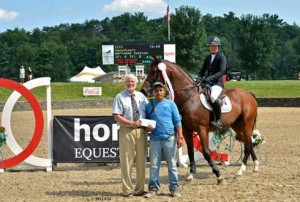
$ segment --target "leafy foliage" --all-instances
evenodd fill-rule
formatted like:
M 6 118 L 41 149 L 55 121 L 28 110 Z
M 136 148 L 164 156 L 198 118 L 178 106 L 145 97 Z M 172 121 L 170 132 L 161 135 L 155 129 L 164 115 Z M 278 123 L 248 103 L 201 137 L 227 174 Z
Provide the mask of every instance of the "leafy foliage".
M 178 64 L 194 74 L 198 72 L 205 56 L 209 53 L 207 47 L 207 37 L 218 36 L 221 40 L 221 49 L 225 54 L 229 62 L 229 66 L 232 71 L 239 71 L 259 80 L 286 79 L 294 79 L 296 73 L 300 72 L 300 28 L 297 24 L 289 25 L 276 15 L 264 14 L 260 17 L 249 14 L 236 17 L 232 11 L 222 16 L 214 16 L 207 14 L 203 16 L 199 10 L 193 7 L 181 6 L 172 13 L 170 25 L 171 35 L 171 42 L 176 43 L 176 59 Z M 167 41 L 168 27 L 164 16 L 156 19 L 148 19 L 144 13 L 130 13 L 126 12 L 118 16 L 101 20 L 94 19 L 85 21 L 84 23 L 62 24 L 52 27 L 35 28 L 30 32 L 21 28 L 17 28 L 0 33 L 0 76 L 18 81 L 19 69 L 21 65 L 32 67 L 33 77 L 50 76 L 53 81 L 64 81 L 80 71 L 85 66 L 96 67 L 102 64 L 102 43 L 110 41 L 116 42 L 121 41 L 145 41 L 149 42 L 160 41 Z M 115 66 L 103 66 L 103 71 L 117 71 Z

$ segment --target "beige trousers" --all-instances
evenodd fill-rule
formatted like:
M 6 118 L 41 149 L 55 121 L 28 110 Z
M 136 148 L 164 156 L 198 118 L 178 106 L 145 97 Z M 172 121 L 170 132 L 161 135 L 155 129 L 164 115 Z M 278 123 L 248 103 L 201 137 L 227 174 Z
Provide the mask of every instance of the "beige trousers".
M 128 128 L 121 126 L 119 132 L 119 144 L 120 160 L 121 168 L 122 188 L 123 196 L 133 192 L 136 193 L 141 193 L 144 191 L 145 179 L 146 158 L 147 152 L 147 134 L 144 129 L 136 129 Z M 133 190 L 132 175 L 132 169 L 134 164 L 134 160 L 136 167 L 136 185 Z

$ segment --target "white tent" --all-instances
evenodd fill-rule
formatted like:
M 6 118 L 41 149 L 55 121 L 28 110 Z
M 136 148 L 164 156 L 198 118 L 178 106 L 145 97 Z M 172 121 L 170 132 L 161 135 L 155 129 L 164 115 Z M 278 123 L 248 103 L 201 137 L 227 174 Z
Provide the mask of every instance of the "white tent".
M 71 78 L 70 79 L 71 82 L 84 82 L 93 83 L 95 82 L 94 78 L 99 76 L 102 75 L 107 74 L 102 70 L 103 69 L 99 66 L 95 68 L 92 68 L 85 66 L 83 70 L 79 73 Z

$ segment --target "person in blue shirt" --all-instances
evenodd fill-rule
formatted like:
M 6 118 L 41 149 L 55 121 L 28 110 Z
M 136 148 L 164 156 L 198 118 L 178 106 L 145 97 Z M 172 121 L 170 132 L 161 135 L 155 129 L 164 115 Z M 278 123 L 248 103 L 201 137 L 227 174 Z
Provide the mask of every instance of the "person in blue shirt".
M 164 85 L 160 82 L 155 82 L 152 87 L 153 89 L 154 100 L 153 100 L 146 105 L 146 119 L 156 120 L 156 124 L 155 128 L 150 125 L 146 129 L 146 131 L 151 132 L 150 136 L 149 149 L 150 167 L 149 192 L 144 196 L 149 199 L 151 196 L 156 195 L 160 188 L 159 171 L 161 163 L 162 157 L 163 155 L 167 165 L 168 169 L 169 185 L 169 190 L 172 197 L 176 197 L 180 196 L 178 188 L 179 188 L 179 184 L 177 168 L 176 163 L 176 156 L 177 148 L 181 147 L 183 142 L 183 136 L 182 131 L 181 120 L 177 106 L 174 102 L 164 98 L 165 92 Z

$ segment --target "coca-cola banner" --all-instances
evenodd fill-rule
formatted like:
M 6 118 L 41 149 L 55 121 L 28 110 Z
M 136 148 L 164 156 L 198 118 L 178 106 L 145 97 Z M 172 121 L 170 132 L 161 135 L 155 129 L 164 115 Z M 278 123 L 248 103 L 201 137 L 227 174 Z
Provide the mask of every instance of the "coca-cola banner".
M 83 95 L 86 96 L 98 96 L 102 95 L 102 87 L 83 87 Z
M 112 117 L 114 116 L 101 116 L 97 117 L 93 116 L 54 116 L 53 125 L 53 159 L 54 163 L 90 162 L 119 162 L 119 154 L 118 133 L 119 127 Z

